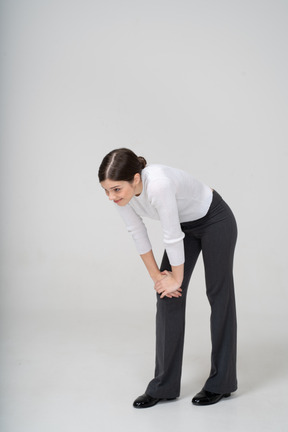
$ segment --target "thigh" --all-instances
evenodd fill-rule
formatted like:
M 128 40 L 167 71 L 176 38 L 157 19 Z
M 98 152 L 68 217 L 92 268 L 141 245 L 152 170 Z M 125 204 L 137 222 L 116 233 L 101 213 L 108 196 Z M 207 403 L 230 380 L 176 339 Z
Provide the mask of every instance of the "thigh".
M 207 293 L 210 294 L 231 285 L 225 283 L 225 281 L 233 279 L 233 265 L 234 253 L 237 237 L 237 225 L 233 214 L 229 207 L 223 201 L 223 207 L 220 218 L 215 219 L 214 223 L 210 223 L 206 228 L 201 239 L 207 289 Z

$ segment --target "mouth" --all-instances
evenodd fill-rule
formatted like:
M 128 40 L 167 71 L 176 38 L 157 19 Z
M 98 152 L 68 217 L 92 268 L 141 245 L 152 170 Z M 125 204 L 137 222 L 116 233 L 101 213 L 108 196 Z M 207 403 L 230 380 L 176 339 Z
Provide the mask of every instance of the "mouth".
M 114 200 L 114 203 L 118 204 L 122 199 L 118 199 L 120 200 Z

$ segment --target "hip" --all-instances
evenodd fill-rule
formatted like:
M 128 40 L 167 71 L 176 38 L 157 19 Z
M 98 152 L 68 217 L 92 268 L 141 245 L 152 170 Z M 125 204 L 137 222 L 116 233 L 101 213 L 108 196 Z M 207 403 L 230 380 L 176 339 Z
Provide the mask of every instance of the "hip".
M 206 215 L 199 219 L 188 222 L 184 222 L 180 224 L 181 228 L 184 233 L 188 233 L 208 226 L 220 224 L 233 225 L 237 228 L 235 217 L 231 209 L 228 204 L 224 201 L 222 197 L 217 191 L 213 190 L 212 201 Z

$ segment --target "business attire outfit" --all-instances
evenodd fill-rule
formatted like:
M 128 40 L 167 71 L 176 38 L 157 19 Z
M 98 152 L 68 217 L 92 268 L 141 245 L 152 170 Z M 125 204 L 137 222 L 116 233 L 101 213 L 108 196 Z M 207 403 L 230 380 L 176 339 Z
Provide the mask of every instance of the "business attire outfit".
M 157 293 L 156 336 L 156 358 L 155 375 L 148 385 L 145 394 L 150 396 L 152 400 L 171 399 L 178 397 L 180 393 L 180 387 L 185 326 L 185 308 L 188 285 L 198 257 L 202 250 L 204 264 L 207 296 L 211 307 L 211 335 L 212 349 L 210 374 L 203 388 L 208 393 L 227 396 L 237 389 L 236 364 L 236 311 L 233 278 L 233 258 L 237 235 L 236 221 L 230 208 L 217 192 L 184 171 L 162 165 L 146 165 L 141 174 L 143 189 L 141 194 L 132 198 L 125 207 L 117 207 L 129 231 L 132 235 L 139 253 L 144 254 L 152 249 L 147 230 L 143 221 L 143 216 L 161 220 L 165 250 L 160 270 L 171 270 L 171 265 L 176 266 L 184 263 L 184 278 L 182 284 L 182 298 L 161 298 Z

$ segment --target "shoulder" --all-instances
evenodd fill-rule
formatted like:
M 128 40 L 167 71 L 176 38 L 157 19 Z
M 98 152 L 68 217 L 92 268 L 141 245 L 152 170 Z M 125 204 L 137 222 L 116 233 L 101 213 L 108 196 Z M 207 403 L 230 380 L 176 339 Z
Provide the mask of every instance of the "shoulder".
M 148 165 L 143 169 L 142 174 L 145 180 L 149 182 L 155 181 L 166 180 L 170 180 L 173 176 L 173 168 L 164 165 L 156 164 L 150 164 L 152 165 Z
M 161 188 L 171 185 L 172 178 L 170 173 L 171 168 L 163 165 L 157 164 L 151 164 L 144 168 L 142 172 L 142 179 L 147 190 L 148 191 L 154 190 L 158 190 Z
M 143 171 L 143 182 L 146 192 L 148 200 L 154 205 L 158 205 L 164 203 L 174 195 L 175 195 L 175 190 L 173 180 L 169 172 L 169 167 L 161 165 L 148 165 Z

